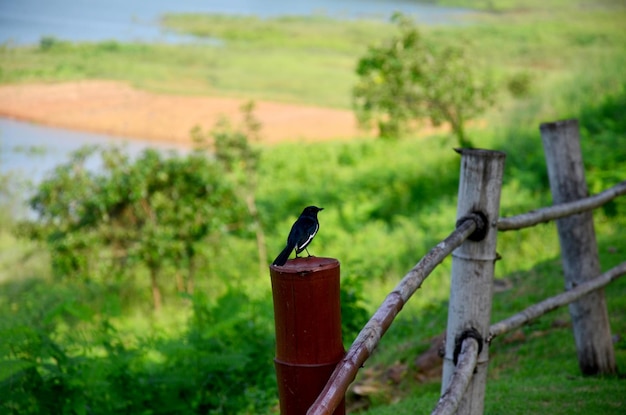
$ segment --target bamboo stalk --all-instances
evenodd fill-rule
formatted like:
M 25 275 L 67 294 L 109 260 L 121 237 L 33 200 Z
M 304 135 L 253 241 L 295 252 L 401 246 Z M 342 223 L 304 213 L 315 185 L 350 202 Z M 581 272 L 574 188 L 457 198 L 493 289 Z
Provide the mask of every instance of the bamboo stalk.
M 489 332 L 488 343 L 496 337 L 516 329 L 541 316 L 560 307 L 567 305 L 585 295 L 593 291 L 601 288 L 618 278 L 626 274 L 626 262 L 624 262 L 595 278 L 574 288 L 535 304 L 514 315 L 491 326 Z
M 595 209 L 620 196 L 626 194 L 626 180 L 606 190 L 593 196 L 583 199 L 539 209 L 515 216 L 501 218 L 498 220 L 497 227 L 499 231 L 515 230 L 533 226 L 575 214 Z
M 455 414 L 472 378 L 477 362 L 479 347 L 478 341 L 471 336 L 463 340 L 462 347 L 456 367 L 447 389 L 444 391 L 431 415 L 451 415 Z
M 390 326 L 393 320 L 408 300 L 421 285 L 426 278 L 452 251 L 463 243 L 476 229 L 478 225 L 483 226 L 485 225 L 480 218 L 471 214 L 466 220 L 462 221 L 454 231 L 445 239 L 433 248 L 409 271 L 395 288 L 385 299 L 378 309 L 361 331 L 343 359 L 339 362 L 323 390 L 308 411 L 307 415 L 319 415 L 332 413 L 343 398 L 350 383 L 355 379 L 356 373 L 378 344 L 381 338 Z
M 468 330 L 474 330 L 481 336 L 481 344 L 487 336 L 491 320 L 491 311 L 494 269 L 497 258 L 496 247 L 498 233 L 496 227 L 499 209 L 505 154 L 500 152 L 474 149 L 462 149 L 461 154 L 461 166 L 457 207 L 457 218 L 461 218 L 469 212 L 479 213 L 485 217 L 488 225 L 482 238 L 472 238 L 466 241 L 453 252 L 446 338 L 441 390 L 442 394 L 448 389 L 455 369 L 455 356 L 457 343 Z M 484 401 L 489 355 L 488 348 L 483 347 L 479 354 L 475 372 L 457 409 L 457 415 L 482 415 L 484 408 Z

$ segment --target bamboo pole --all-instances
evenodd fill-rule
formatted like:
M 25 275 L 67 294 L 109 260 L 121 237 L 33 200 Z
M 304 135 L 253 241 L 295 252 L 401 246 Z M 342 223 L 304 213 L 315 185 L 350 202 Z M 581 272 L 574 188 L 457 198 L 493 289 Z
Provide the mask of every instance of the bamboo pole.
M 535 304 L 514 315 L 491 326 L 489 331 L 488 344 L 496 337 L 516 329 L 541 316 L 562 306 L 567 305 L 593 291 L 604 287 L 618 278 L 626 274 L 626 262 L 624 262 L 601 275 L 571 289 L 562 293 Z
M 340 294 L 340 263 L 334 258 L 310 257 L 290 260 L 283 266 L 270 265 L 276 335 L 276 351 L 275 364 L 280 403 L 280 414 L 285 415 L 303 415 L 315 399 L 325 384 L 333 370 L 344 354 L 341 331 Z M 333 415 L 345 415 L 345 404 L 340 400 Z
M 576 119 L 541 124 L 540 129 L 546 157 L 551 190 L 554 204 L 560 204 L 586 198 L 588 194 L 581 151 L 578 124 Z M 588 375 L 616 373 L 616 366 L 604 291 L 599 289 L 573 303 L 569 307 L 577 349 L 579 365 L 583 374 Z M 557 223 L 566 289 L 570 289 L 600 275 L 600 267 L 592 212 L 586 212 L 558 220 Z
M 485 235 L 476 235 L 465 242 L 453 252 L 452 275 L 442 381 L 442 395 L 450 387 L 455 369 L 455 345 L 468 329 L 477 332 L 483 340 L 487 338 L 490 323 L 494 267 L 497 258 L 496 249 L 497 230 L 496 225 L 499 214 L 500 197 L 505 156 L 504 152 L 470 149 L 459 150 L 462 156 L 457 213 L 459 219 L 470 213 L 478 213 L 485 217 L 487 225 Z M 457 414 L 464 415 L 479 415 L 483 413 L 488 359 L 488 348 L 484 347 L 479 354 L 475 373 L 459 406 Z M 482 346 L 482 340 L 478 343 Z
M 499 231 L 517 230 L 572 215 L 595 209 L 620 196 L 626 194 L 626 180 L 602 192 L 590 197 L 570 202 L 539 209 L 515 216 L 499 218 L 497 226 Z
M 477 363 L 477 358 L 479 350 L 479 341 L 471 337 L 467 337 L 463 341 L 456 368 L 452 376 L 447 390 L 442 395 L 431 415 L 452 415 L 456 413 L 462 398 L 470 382 Z
M 332 413 L 345 394 L 349 385 L 355 378 L 357 372 L 378 344 L 380 340 L 404 305 L 438 264 L 442 262 L 450 253 L 479 228 L 483 228 L 485 224 L 479 216 L 470 215 L 457 224 L 457 228 L 445 239 L 432 249 L 409 271 L 395 288 L 385 299 L 378 309 L 361 331 L 344 357 L 338 364 L 321 393 L 307 412 L 308 415 L 320 415 Z

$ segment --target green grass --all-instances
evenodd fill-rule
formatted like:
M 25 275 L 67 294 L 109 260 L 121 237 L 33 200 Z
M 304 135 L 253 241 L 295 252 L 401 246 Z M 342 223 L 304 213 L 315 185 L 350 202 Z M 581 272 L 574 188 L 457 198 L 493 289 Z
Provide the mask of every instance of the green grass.
M 566 414 L 619 414 L 626 408 L 626 379 L 617 377 L 583 377 L 578 368 L 575 346 L 567 309 L 561 308 L 512 333 L 495 339 L 490 348 L 490 360 L 485 405 L 485 414 L 538 414 L 543 413 Z M 437 308 L 410 317 L 402 315 L 398 325 L 394 325 L 366 367 L 387 366 L 399 363 L 408 363 L 408 371 L 401 384 L 394 387 L 394 395 L 382 395 L 369 397 L 376 406 L 364 413 L 375 415 L 390 414 L 430 413 L 439 399 L 440 378 L 424 382 L 415 380 L 418 373 L 412 363 L 416 356 L 428 346 L 425 337 L 445 331 L 446 304 L 442 302 Z M 554 258 L 537 265 L 530 270 L 503 276 L 496 265 L 496 273 L 511 283 L 510 289 L 494 295 L 493 322 L 499 321 L 532 304 L 560 292 L 563 285 L 559 259 Z M 622 278 L 606 288 L 606 294 L 612 330 L 620 339 L 615 345 L 617 365 L 623 370 L 626 364 L 626 349 L 622 334 L 626 332 L 626 322 L 622 312 L 626 306 L 626 279 Z M 624 260 L 623 254 L 608 253 L 613 242 L 605 243 L 599 231 L 601 257 L 605 269 Z M 362 372 L 356 381 L 367 377 Z
M 388 35 L 390 31 L 390 25 L 381 21 L 369 20 L 355 20 L 341 21 L 321 15 L 315 16 L 284 16 L 265 19 L 253 16 L 209 15 L 192 14 L 169 14 L 162 19 L 162 24 L 170 29 L 200 37 L 207 37 L 222 40 L 226 45 L 239 44 L 273 49 L 277 48 L 298 51 L 314 52 L 331 51 L 354 54 L 354 45 L 364 45 L 381 39 L 381 35 Z
M 551 0 L 547 1 L 537 0 L 480 0 L 476 1 L 472 0 L 433 0 L 428 2 L 434 3 L 443 6 L 463 7 L 473 9 L 497 13 L 506 12 L 515 12 L 524 13 L 540 11 L 551 11 L 568 10 L 575 6 L 598 9 L 609 8 L 623 8 L 624 4 L 619 0 L 585 0 L 574 2 L 570 0 Z

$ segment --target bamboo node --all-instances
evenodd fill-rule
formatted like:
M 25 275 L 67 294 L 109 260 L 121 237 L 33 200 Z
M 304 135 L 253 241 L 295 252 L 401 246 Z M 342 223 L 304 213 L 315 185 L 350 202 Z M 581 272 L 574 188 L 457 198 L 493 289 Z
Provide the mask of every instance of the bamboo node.
M 472 220 L 476 225 L 476 229 L 468 237 L 469 240 L 477 242 L 483 240 L 486 236 L 489 229 L 487 216 L 482 212 L 478 211 L 474 211 L 458 219 L 456 223 L 457 228 L 463 223 L 468 220 Z
M 468 338 L 472 338 L 476 340 L 478 344 L 478 349 L 477 356 L 482 352 L 483 346 L 484 341 L 482 335 L 478 331 L 478 330 L 473 327 L 462 332 L 460 336 L 459 335 L 455 341 L 455 346 L 453 356 L 453 362 L 455 366 L 457 365 L 459 356 L 461 352 L 463 341 Z

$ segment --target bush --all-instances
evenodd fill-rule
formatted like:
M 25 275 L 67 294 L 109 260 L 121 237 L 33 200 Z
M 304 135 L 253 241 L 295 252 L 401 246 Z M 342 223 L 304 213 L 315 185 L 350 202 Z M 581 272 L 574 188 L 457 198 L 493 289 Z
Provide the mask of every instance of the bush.
M 21 309 L 15 320 L 5 321 L 0 330 L 3 339 L 10 339 L 0 349 L 0 393 L 3 397 L 0 406 L 2 413 L 38 414 L 45 413 L 94 414 L 126 413 L 131 414 L 208 413 L 263 413 L 276 404 L 277 395 L 272 360 L 273 336 L 266 322 L 269 311 L 267 301 L 257 302 L 239 292 L 231 291 L 213 303 L 202 296 L 193 297 L 193 314 L 185 330 L 173 336 L 140 338 L 129 344 L 127 334 L 119 331 L 107 320 L 98 322 L 92 313 L 82 312 L 79 321 L 90 324 L 93 328 L 78 335 L 66 334 L 58 323 L 75 313 L 77 304 L 63 299 L 69 292 L 57 292 L 57 296 L 42 295 L 50 301 L 34 304 L 30 310 Z M 26 300 L 41 298 L 42 290 L 36 290 Z

